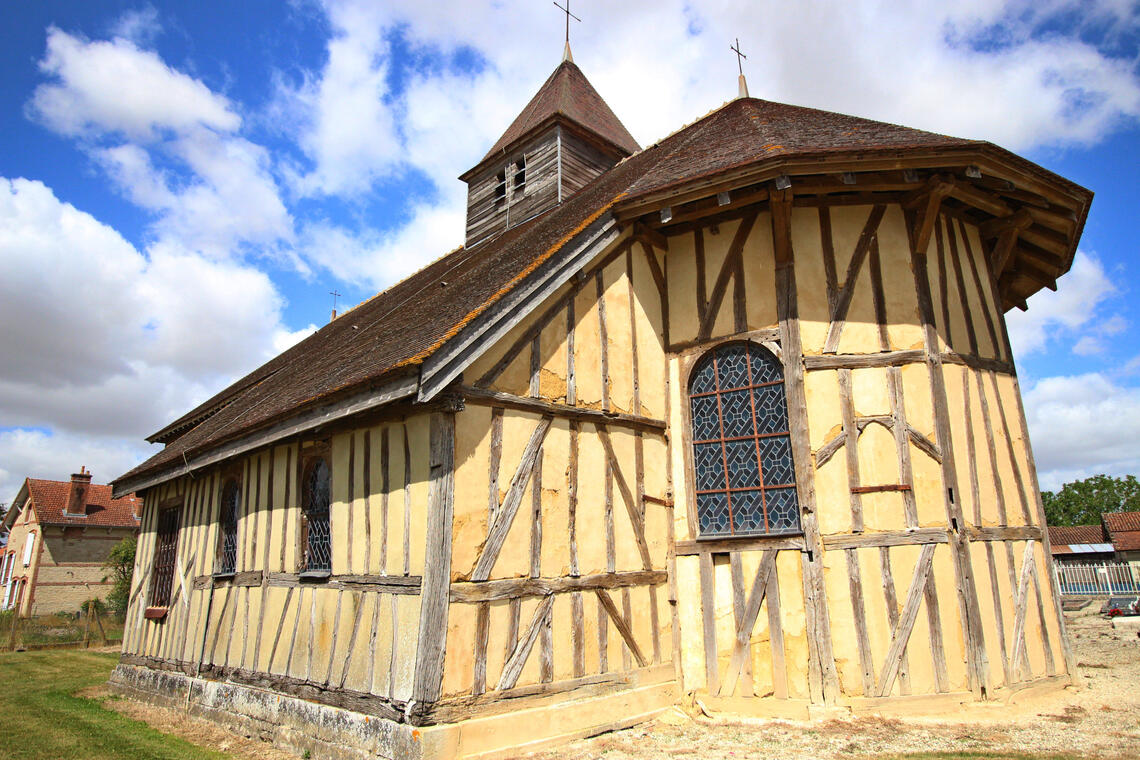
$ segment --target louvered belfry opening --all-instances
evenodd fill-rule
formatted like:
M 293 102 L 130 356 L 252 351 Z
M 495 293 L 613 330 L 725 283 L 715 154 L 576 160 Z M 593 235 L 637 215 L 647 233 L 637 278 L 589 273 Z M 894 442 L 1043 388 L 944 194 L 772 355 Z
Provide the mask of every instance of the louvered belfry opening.
M 782 368 L 778 360 L 765 348 L 751 343 L 731 343 L 712 349 L 695 368 L 690 383 L 690 405 L 699 531 L 704 536 L 788 534 L 801 532 Z

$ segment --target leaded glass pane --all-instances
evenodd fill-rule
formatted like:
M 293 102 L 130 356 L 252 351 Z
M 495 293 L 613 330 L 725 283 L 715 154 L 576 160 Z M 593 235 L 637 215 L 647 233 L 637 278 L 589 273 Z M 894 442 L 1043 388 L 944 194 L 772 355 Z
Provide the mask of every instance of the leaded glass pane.
M 709 493 L 697 495 L 700 534 L 705 535 L 731 534 L 727 497 L 725 493 Z
M 217 572 L 224 573 L 234 573 L 236 568 L 237 544 L 237 524 L 240 499 L 240 488 L 237 482 L 231 479 L 226 481 L 224 486 L 221 500 L 220 529 Z
M 768 352 L 755 348 L 749 352 L 752 371 L 752 382 L 756 385 L 783 380 L 782 366 Z
M 789 438 L 786 435 L 759 439 L 761 458 L 764 475 L 765 485 L 773 486 L 794 484 L 795 478 Z
M 800 532 L 798 502 L 795 487 L 789 488 L 766 489 L 765 494 L 767 501 L 770 532 Z
M 757 487 L 761 485 L 759 468 L 757 464 L 756 447 L 755 439 L 750 438 L 745 440 L 735 441 L 729 441 L 725 443 L 725 451 L 728 467 L 728 480 L 730 488 L 742 488 Z
M 722 443 L 699 444 L 695 445 L 696 488 L 700 491 L 725 488 L 724 460 L 723 456 Z
M 732 501 L 734 524 L 734 532 L 742 534 L 766 532 L 764 517 L 764 501 L 760 490 L 732 491 Z
M 302 503 L 304 515 L 304 546 L 303 567 L 307 571 L 331 569 L 331 553 L 329 516 L 330 494 L 330 472 L 327 460 L 323 457 L 317 457 L 306 466 L 303 486 Z
M 756 405 L 756 415 L 757 433 L 762 434 L 784 432 L 788 431 L 788 424 L 784 388 L 783 384 L 758 388 L 753 391 Z
M 711 358 L 705 360 L 703 364 L 694 374 L 691 381 L 691 394 L 693 395 L 712 392 L 716 390 L 716 379 L 714 363 Z
M 719 415 L 716 395 L 691 398 L 691 413 L 693 428 L 693 441 L 716 440 L 721 437 Z
M 746 354 L 743 345 L 735 344 L 724 348 L 717 349 L 716 360 L 719 383 L 719 388 L 721 392 L 731 389 L 749 387 L 749 373 Z
M 746 390 L 724 392 L 720 395 L 724 429 L 723 433 L 725 438 L 731 438 L 754 435 L 752 407 L 750 391 Z

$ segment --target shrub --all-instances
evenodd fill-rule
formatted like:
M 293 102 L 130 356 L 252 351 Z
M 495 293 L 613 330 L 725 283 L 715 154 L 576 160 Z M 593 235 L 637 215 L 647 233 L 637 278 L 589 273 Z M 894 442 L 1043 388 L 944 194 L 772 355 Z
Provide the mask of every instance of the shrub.
M 110 571 L 109 575 L 104 577 L 104 582 L 109 578 L 113 580 L 112 590 L 107 594 L 106 605 L 117 615 L 125 614 L 129 599 L 137 545 L 136 538 L 132 536 L 123 539 L 112 549 L 103 567 Z

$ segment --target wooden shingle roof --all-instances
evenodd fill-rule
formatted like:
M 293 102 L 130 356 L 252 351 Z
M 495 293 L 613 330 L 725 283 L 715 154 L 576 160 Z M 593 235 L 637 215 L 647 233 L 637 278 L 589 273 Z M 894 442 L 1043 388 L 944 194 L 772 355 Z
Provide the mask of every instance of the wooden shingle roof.
M 568 242 L 596 220 L 632 202 L 752 168 L 783 167 L 789 162 L 844 157 L 856 162 L 883 157 L 890 161 L 909 151 L 945 157 L 957 151 L 967 159 L 981 151 L 1085 197 L 1085 210 L 1091 193 L 994 145 L 813 109 L 748 98 L 735 100 L 652 146 L 625 159 L 554 208 L 477 246 L 457 249 L 343 315 L 150 437 L 167 443 L 166 448 L 115 481 L 116 488 L 139 488 L 140 478 L 173 469 L 234 438 L 350 393 L 373 388 L 396 377 L 418 374 L 421 365 L 467 325 L 490 310 L 541 265 L 562 254 Z M 578 67 L 564 63 L 546 83 L 579 77 Z M 505 136 L 526 131 L 530 122 L 525 112 Z M 629 135 L 614 117 L 615 140 Z M 560 104 L 564 100 L 552 94 L 548 100 Z M 535 115 L 549 108 L 534 106 Z
M 628 155 L 640 151 L 640 146 L 575 64 L 571 61 L 563 61 L 540 88 L 536 94 L 479 163 L 500 153 L 554 117 L 562 117 L 596 134 Z

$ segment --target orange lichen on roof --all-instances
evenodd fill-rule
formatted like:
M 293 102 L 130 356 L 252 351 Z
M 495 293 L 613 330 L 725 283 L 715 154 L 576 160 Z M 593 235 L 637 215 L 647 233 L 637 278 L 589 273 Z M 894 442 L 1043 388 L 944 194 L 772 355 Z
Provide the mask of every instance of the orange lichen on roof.
M 497 301 L 511 291 L 519 282 L 527 277 L 572 239 L 613 207 L 616 203 L 624 198 L 628 193 L 622 192 L 585 219 L 538 257 L 483 303 L 467 315 L 430 346 L 413 356 L 395 365 L 398 368 L 420 363 Z

